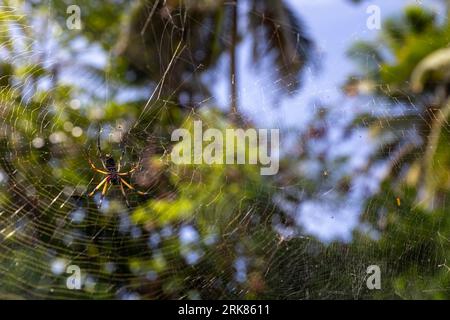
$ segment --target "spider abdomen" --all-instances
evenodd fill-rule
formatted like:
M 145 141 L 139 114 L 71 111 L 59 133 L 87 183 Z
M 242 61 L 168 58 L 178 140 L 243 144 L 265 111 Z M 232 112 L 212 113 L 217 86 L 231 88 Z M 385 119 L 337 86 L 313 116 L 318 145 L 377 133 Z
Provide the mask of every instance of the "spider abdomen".
M 112 157 L 108 156 L 107 156 L 105 160 L 105 165 L 106 169 L 110 172 L 114 172 L 115 173 L 117 171 L 116 164 L 115 160 Z

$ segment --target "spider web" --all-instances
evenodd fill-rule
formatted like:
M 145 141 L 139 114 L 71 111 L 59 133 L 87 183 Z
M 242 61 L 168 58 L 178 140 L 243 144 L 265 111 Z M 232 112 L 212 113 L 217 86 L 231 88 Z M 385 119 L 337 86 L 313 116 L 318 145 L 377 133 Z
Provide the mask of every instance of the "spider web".
M 124 151 L 123 170 L 130 170 L 136 163 L 139 168 L 133 176 L 147 181 L 145 188 L 147 192 L 163 197 L 169 196 L 171 191 L 160 191 L 153 183 L 158 173 L 143 172 L 140 162 L 153 156 L 156 150 L 161 147 L 161 139 L 146 132 L 129 134 L 129 122 L 117 120 L 115 125 L 100 123 L 83 124 L 69 122 L 71 118 L 77 118 L 82 107 L 79 98 L 67 99 L 65 106 L 56 106 L 54 85 L 56 81 L 54 74 L 38 81 L 33 77 L 36 73 L 49 71 L 60 62 L 52 50 L 47 50 L 42 35 L 34 34 L 32 29 L 18 13 L 18 8 L 2 7 L 2 59 L 20 69 L 24 74 L 10 74 L 12 85 L 2 88 L 2 165 L 1 258 L 2 296 L 7 297 L 49 298 L 80 297 L 93 292 L 98 297 L 128 297 L 127 287 L 113 292 L 107 283 L 122 283 L 134 278 L 130 275 L 119 270 L 130 263 L 120 252 L 129 250 L 139 257 L 140 243 L 149 244 L 148 236 L 130 218 L 130 212 L 125 207 L 117 188 L 110 188 L 102 206 L 98 209 L 99 195 L 90 200 L 86 195 L 99 181 L 99 175 L 93 175 L 87 161 L 89 157 L 97 166 L 101 165 L 96 143 L 98 134 L 104 152 L 110 152 L 117 160 Z M 83 270 L 83 285 L 87 291 L 68 291 L 65 282 L 66 267 L 74 263 Z M 102 251 L 87 259 L 90 243 L 95 243 Z M 128 194 L 132 209 L 142 200 L 134 194 Z M 75 170 L 81 177 L 78 184 L 73 183 L 70 170 Z M 150 98 L 141 113 L 148 113 L 154 99 Z M 94 118 L 100 118 L 103 111 L 99 108 L 93 108 Z M 164 82 L 164 76 L 153 92 L 159 96 L 158 90 Z M 41 98 L 35 99 L 40 89 L 47 90 Z M 52 25 L 54 34 L 60 32 L 57 25 Z M 156 121 L 163 108 L 152 118 Z M 169 236 L 174 232 L 167 228 L 166 232 Z M 82 160 L 75 159 L 79 154 L 83 154 Z M 87 81 L 95 80 L 84 74 Z M 71 167 L 66 171 L 60 169 L 65 166 Z M 61 50 L 54 43 L 53 50 Z M 43 23 L 36 18 L 35 24 Z M 66 119 L 61 126 L 60 119 Z M 17 97 L 22 97 L 18 104 Z M 21 118 L 25 113 L 28 117 Z
M 168 160 L 171 148 L 170 131 L 180 127 L 188 127 L 195 120 L 201 119 L 207 127 L 225 128 L 232 125 L 224 116 L 223 110 L 211 108 L 219 98 L 208 92 L 174 115 L 173 110 L 179 107 L 178 90 L 191 81 L 199 87 L 224 72 L 219 65 L 214 75 L 201 73 L 201 66 L 185 58 L 196 54 L 179 34 L 193 17 L 186 10 L 169 18 L 164 32 L 170 35 L 169 55 L 163 42 L 158 49 L 161 74 L 151 87 L 123 88 L 109 67 L 110 54 L 100 50 L 100 67 L 107 72 L 100 75 L 82 71 L 82 65 L 63 63 L 75 60 L 93 47 L 89 45 L 72 48 L 68 56 L 61 53 L 69 44 L 56 41 L 63 31 L 51 18 L 44 29 L 42 16 L 32 19 L 33 9 L 2 6 L 0 24 L 0 59 L 14 66 L 9 84 L 1 87 L 2 122 L 0 126 L 1 156 L 0 185 L 0 298 L 118 298 L 122 299 L 201 298 L 352 298 L 371 297 L 365 286 L 367 264 L 378 263 L 382 269 L 394 270 L 401 267 L 402 260 L 394 261 L 388 268 L 381 258 L 391 253 L 368 242 L 351 247 L 338 243 L 324 244 L 308 234 L 298 216 L 304 210 L 316 212 L 320 223 L 336 225 L 336 219 L 347 220 L 346 210 L 362 210 L 362 202 L 378 190 L 378 183 L 368 183 L 378 172 L 361 175 L 361 184 L 354 193 L 339 194 L 337 185 L 343 176 L 356 169 L 363 171 L 363 163 L 345 164 L 337 168 L 332 165 L 342 153 L 323 160 L 317 169 L 309 165 L 343 137 L 353 119 L 344 117 L 354 105 L 340 111 L 317 108 L 318 117 L 310 122 L 304 131 L 285 128 L 284 159 L 302 160 L 272 180 L 265 181 L 252 169 L 198 166 L 177 167 Z M 124 150 L 122 170 L 126 171 L 137 165 L 138 170 L 125 179 L 139 190 L 149 193 L 145 197 L 126 189 L 131 208 L 127 208 L 119 188 L 111 186 L 100 209 L 98 192 L 92 199 L 86 195 L 104 178 L 89 168 L 88 157 L 100 168 L 101 164 L 96 144 L 99 132 L 102 151 L 118 159 Z M 66 286 L 68 265 L 79 266 L 82 277 L 82 290 L 71 290 Z M 258 81 L 261 91 L 277 96 L 282 92 L 269 75 L 264 74 Z M 335 139 L 324 144 L 314 140 L 324 127 L 336 129 Z M 192 72 L 174 84 L 176 64 L 190 64 Z M 140 105 L 135 113 L 117 107 L 124 91 L 130 105 Z M 141 31 L 150 30 L 157 2 L 146 10 L 147 18 Z M 257 113 L 242 119 L 243 128 L 257 124 Z M 368 133 L 356 129 L 350 133 L 354 139 L 359 140 Z M 424 268 L 434 268 L 436 260 L 424 261 Z M 211 176 L 223 177 L 223 185 L 217 186 Z M 396 195 L 386 195 L 380 200 L 389 203 Z M 275 82 L 291 82 L 291 75 Z M 39 29 L 51 32 L 50 41 L 46 32 L 38 33 Z M 371 156 L 366 149 L 360 157 Z M 53 72 L 56 67 L 61 69 L 60 74 Z M 119 115 L 106 113 L 112 110 Z M 420 215 L 413 214 L 412 221 Z

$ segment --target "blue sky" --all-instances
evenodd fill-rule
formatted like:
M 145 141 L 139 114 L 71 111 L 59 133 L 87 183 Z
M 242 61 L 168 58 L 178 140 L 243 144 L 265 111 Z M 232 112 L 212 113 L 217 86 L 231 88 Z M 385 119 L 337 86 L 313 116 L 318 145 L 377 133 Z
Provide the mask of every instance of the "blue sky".
M 377 38 L 378 30 L 369 30 L 365 24 L 369 15 L 366 11 L 369 5 L 379 5 L 382 19 L 401 13 L 402 8 L 407 5 L 416 4 L 426 5 L 438 11 L 440 0 L 390 0 L 368 1 L 358 5 L 353 4 L 345 0 L 286 0 L 292 9 L 303 20 L 311 39 L 315 40 L 316 52 L 314 58 L 319 65 L 319 70 L 307 68 L 301 90 L 295 95 L 288 97 L 277 95 L 276 79 L 260 70 L 270 70 L 270 65 L 253 68 L 249 56 L 249 41 L 244 41 L 239 48 L 239 66 L 240 108 L 254 121 L 261 126 L 279 127 L 294 126 L 301 126 L 308 122 L 312 115 L 310 111 L 314 109 L 314 101 L 319 101 L 332 105 L 338 101 L 340 96 L 340 87 L 355 66 L 346 58 L 346 52 L 353 43 L 359 40 L 368 40 Z M 229 102 L 227 77 L 219 77 L 214 93 L 216 99 L 221 107 L 227 107 Z M 227 74 L 228 58 L 224 58 L 218 73 Z M 241 23 L 245 26 L 245 16 L 241 17 Z M 274 107 L 275 103 L 279 103 L 279 107 Z

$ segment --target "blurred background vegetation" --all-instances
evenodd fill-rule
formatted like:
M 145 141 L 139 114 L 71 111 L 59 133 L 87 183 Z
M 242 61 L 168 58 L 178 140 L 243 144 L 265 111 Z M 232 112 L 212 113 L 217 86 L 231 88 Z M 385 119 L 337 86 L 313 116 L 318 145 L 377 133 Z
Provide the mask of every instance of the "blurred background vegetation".
M 377 147 L 364 169 L 383 168 L 376 192 L 367 194 L 365 205 L 351 240 L 325 242 L 308 234 L 297 221 L 296 209 L 305 198 L 332 187 L 337 193 L 336 206 L 347 197 L 362 171 L 332 179 L 305 177 L 297 167 L 312 159 L 325 175 L 350 159 L 340 159 L 330 166 L 326 152 L 317 156 L 311 151 L 311 144 L 326 143 L 330 124 L 326 106 L 321 107 L 307 129 L 290 137 L 296 147 L 282 153 L 280 172 L 275 177 L 260 176 L 257 165 L 174 165 L 169 159 L 171 131 L 182 126 L 191 129 L 193 119 L 201 119 L 206 128 L 252 127 L 256 124 L 239 109 L 239 80 L 237 47 L 245 35 L 252 37 L 251 57 L 256 68 L 266 68 L 268 58 L 280 98 L 301 88 L 304 67 L 314 65 L 315 47 L 299 12 L 294 12 L 285 1 L 259 0 L 75 1 L 81 9 L 82 30 L 68 30 L 66 26 L 68 1 L 4 1 L 0 8 L 0 255 L 0 298 L 189 299 L 381 299 L 404 298 L 447 299 L 450 295 L 450 270 L 446 260 L 450 257 L 450 212 L 447 198 L 450 190 L 449 122 L 450 24 L 422 6 L 409 6 L 395 17 L 385 18 L 375 42 L 357 42 L 347 51 L 360 70 L 342 81 L 344 99 L 364 101 L 374 99 L 385 107 L 356 114 L 346 131 L 366 130 Z M 129 191 L 130 209 L 126 206 L 119 190 L 110 189 L 101 209 L 97 207 L 99 197 L 87 197 L 101 177 L 89 168 L 88 157 L 100 165 L 96 144 L 99 130 L 102 148 L 118 158 L 123 149 L 128 169 L 138 162 L 139 168 L 130 181 L 137 189 L 148 192 L 144 197 Z M 216 108 L 211 90 L 220 59 L 227 59 L 228 109 Z M 382 290 L 366 289 L 366 267 L 376 264 L 382 269 Z M 82 290 L 67 289 L 67 265 L 79 265 L 82 273 Z

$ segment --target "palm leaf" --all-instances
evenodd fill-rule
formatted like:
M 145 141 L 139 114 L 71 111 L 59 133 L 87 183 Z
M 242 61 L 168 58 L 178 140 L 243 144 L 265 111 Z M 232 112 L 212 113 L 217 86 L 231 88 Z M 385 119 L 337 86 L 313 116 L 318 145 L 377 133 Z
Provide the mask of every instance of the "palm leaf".
M 417 66 L 413 71 L 411 77 L 411 86 L 413 91 L 419 93 L 423 91 L 427 78 L 432 77 L 432 73 L 436 78 L 437 73 L 444 74 L 448 77 L 450 69 L 450 48 L 442 48 L 444 49 L 439 49 L 426 56 Z
M 277 72 L 282 81 L 282 87 L 290 92 L 298 88 L 299 84 L 299 75 L 307 63 L 311 60 L 313 48 L 312 42 L 306 33 L 305 27 L 301 19 L 295 15 L 293 11 L 288 8 L 285 2 L 281 1 L 262 1 L 254 0 L 252 3 L 252 8 L 249 14 L 249 30 L 253 36 L 253 57 L 255 62 L 260 62 L 267 53 L 271 53 L 273 60 L 277 66 Z

